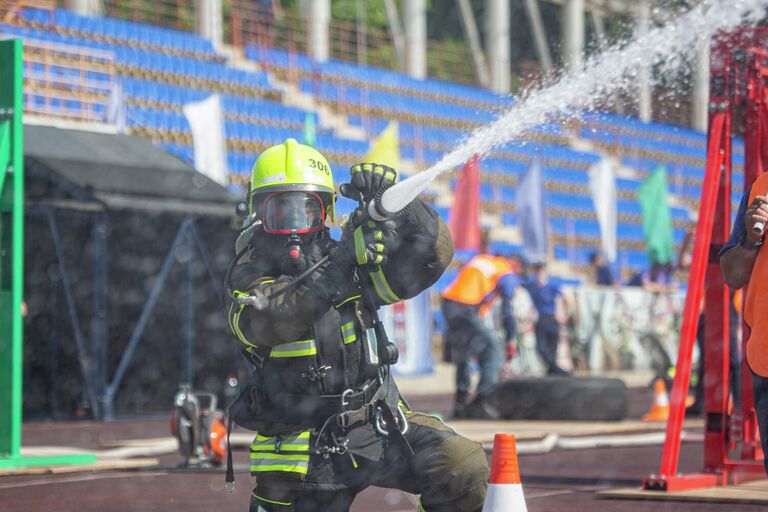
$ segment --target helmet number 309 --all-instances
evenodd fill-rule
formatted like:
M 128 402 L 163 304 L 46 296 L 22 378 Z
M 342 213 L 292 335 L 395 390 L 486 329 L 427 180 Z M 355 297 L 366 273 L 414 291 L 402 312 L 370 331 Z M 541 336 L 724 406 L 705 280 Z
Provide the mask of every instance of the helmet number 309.
M 308 159 L 310 163 L 310 167 L 316 169 L 320 170 L 324 172 L 328 175 L 330 175 L 330 168 L 324 163 L 320 161 L 313 159 Z

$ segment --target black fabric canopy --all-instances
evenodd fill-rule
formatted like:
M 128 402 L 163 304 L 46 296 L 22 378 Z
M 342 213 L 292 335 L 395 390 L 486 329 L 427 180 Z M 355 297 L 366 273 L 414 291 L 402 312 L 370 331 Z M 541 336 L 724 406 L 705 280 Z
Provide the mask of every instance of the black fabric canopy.
M 237 198 L 225 188 L 179 159 L 157 148 L 148 140 L 134 136 L 64 129 L 50 126 L 25 125 L 24 131 L 25 166 L 31 178 L 40 177 L 68 185 L 70 191 L 77 190 L 80 201 L 87 197 L 104 204 L 109 209 L 122 209 L 224 216 L 232 215 Z
M 235 231 L 230 223 L 237 197 L 182 161 L 139 137 L 29 125 L 25 129 L 25 300 L 28 310 L 25 326 L 25 383 L 24 414 L 28 417 L 81 417 L 101 404 L 123 358 L 125 375 L 111 397 L 116 414 L 169 413 L 178 384 L 183 381 L 224 397 L 229 376 L 241 371 L 240 344 L 232 341 L 221 294 L 223 275 L 234 253 Z

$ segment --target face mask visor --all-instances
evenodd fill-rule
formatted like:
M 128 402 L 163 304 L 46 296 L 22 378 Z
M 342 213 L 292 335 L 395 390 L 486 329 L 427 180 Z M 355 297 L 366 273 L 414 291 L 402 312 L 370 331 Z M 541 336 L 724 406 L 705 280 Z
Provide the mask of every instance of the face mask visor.
M 292 233 L 303 234 L 320 231 L 324 228 L 325 214 L 322 200 L 317 193 L 297 191 L 271 193 L 264 201 L 262 219 L 265 233 L 274 234 L 288 234 Z

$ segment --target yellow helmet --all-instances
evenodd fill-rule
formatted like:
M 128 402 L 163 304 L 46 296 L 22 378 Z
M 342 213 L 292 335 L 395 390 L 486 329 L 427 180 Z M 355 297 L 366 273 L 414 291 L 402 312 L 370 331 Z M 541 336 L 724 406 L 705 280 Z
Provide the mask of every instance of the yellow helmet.
M 256 211 L 268 232 L 282 232 L 293 229 L 290 224 L 283 225 L 283 221 L 278 217 L 292 204 L 303 201 L 308 211 L 315 203 L 315 198 L 319 199 L 322 212 L 322 221 L 327 217 L 334 219 L 335 190 L 331 168 L 324 156 L 312 147 L 300 144 L 294 139 L 288 139 L 283 143 L 269 147 L 260 154 L 252 170 L 249 204 L 249 213 Z M 275 223 L 270 226 L 266 225 L 270 220 Z M 270 206 L 267 212 L 267 198 Z

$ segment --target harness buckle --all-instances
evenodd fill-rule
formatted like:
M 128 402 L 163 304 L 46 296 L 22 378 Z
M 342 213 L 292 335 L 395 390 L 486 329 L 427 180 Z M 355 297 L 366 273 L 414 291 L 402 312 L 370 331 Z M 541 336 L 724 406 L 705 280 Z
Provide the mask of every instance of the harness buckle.
M 325 377 L 328 372 L 333 367 L 329 365 L 323 365 L 317 368 L 311 366 L 308 372 L 301 374 L 301 376 L 308 379 L 313 382 Z
M 353 394 L 355 392 L 350 388 L 349 388 L 342 392 L 341 397 L 341 405 L 343 407 L 350 404 L 347 401 L 347 397 Z
M 375 410 L 374 416 L 375 420 L 374 425 L 377 431 L 384 436 L 388 436 L 391 434 L 387 428 L 386 421 L 383 416 L 381 408 L 380 407 Z M 397 416 L 395 416 L 395 421 L 397 429 L 404 435 L 408 430 L 408 423 L 405 414 L 399 404 L 397 410 Z
M 345 438 L 339 440 L 333 437 L 333 445 L 324 445 L 318 448 L 317 453 L 323 457 L 324 459 L 328 459 L 331 455 L 336 454 L 341 455 L 346 454 L 348 450 L 349 440 Z
M 341 412 L 337 418 L 337 424 L 343 428 L 347 428 L 359 422 L 367 422 L 372 416 L 372 412 L 374 407 L 374 403 L 367 403 L 358 409 Z

